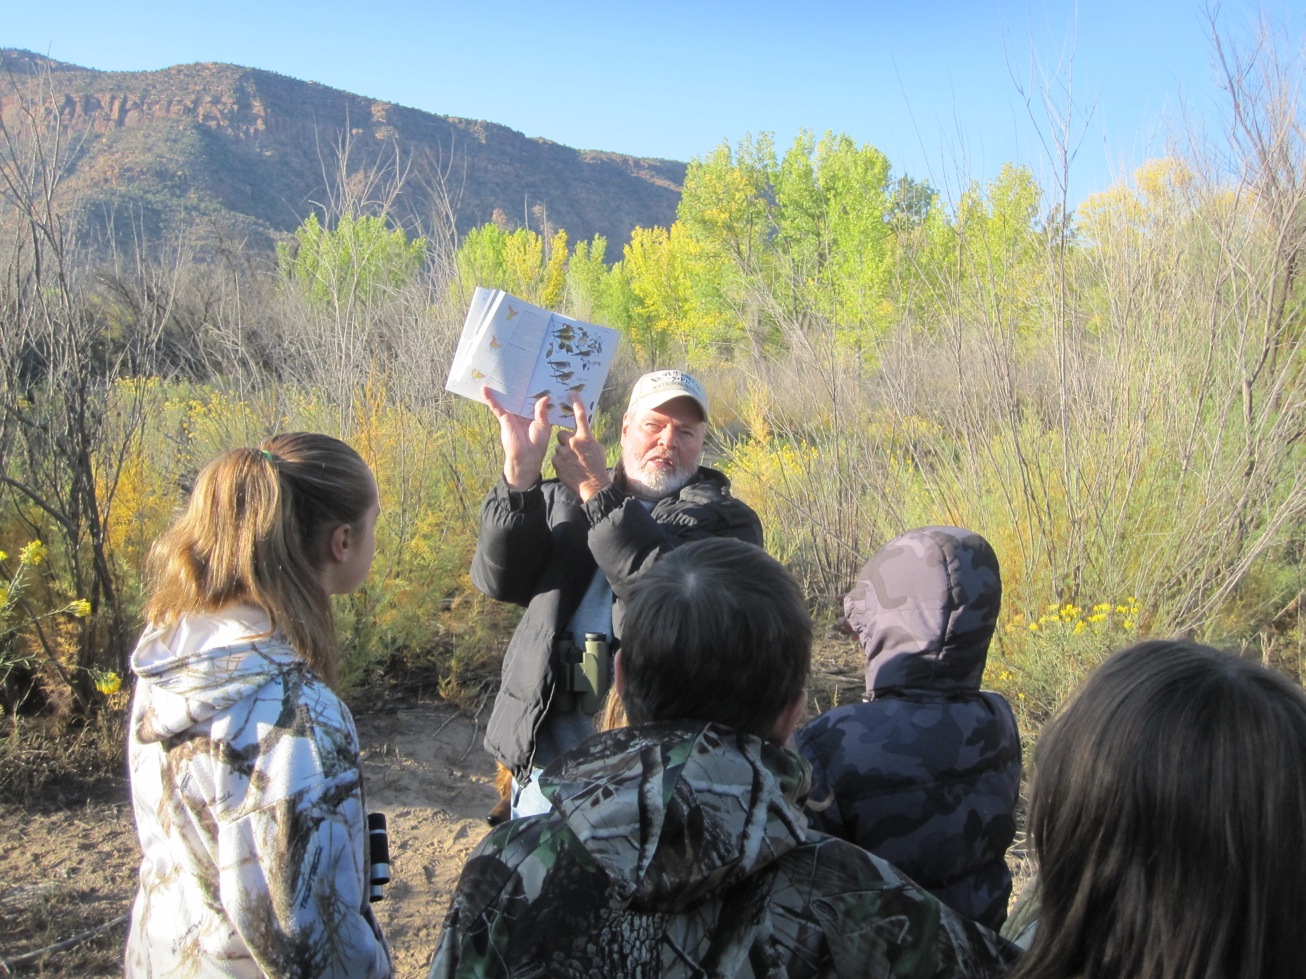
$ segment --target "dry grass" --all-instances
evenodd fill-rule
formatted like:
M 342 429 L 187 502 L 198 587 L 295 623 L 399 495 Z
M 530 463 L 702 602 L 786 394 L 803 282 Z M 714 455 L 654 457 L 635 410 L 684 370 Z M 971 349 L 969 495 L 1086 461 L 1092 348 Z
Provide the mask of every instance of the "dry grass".
M 98 779 L 72 778 L 47 781 L 38 804 L 23 806 L 0 802 L 0 937 L 0 974 L 81 977 L 119 976 L 127 914 L 135 884 L 137 847 L 124 778 L 103 776 Z
M 864 656 L 859 646 L 832 626 L 823 629 L 819 628 L 813 648 L 811 673 L 808 688 L 807 720 L 840 705 L 861 700 L 865 691 Z
M 5 716 L 0 731 L 0 803 L 23 805 L 46 805 L 53 786 L 59 787 L 55 795 L 63 797 L 94 794 L 94 787 L 107 775 L 125 775 L 125 731 L 126 697 L 123 693 L 117 703 L 78 727 L 71 727 L 64 717 L 25 717 Z

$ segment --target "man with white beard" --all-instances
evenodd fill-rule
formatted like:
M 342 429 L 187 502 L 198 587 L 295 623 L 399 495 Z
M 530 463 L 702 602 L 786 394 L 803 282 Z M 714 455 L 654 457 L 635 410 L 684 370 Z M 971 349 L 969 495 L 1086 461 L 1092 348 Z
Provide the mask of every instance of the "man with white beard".
M 575 402 L 576 431 L 560 430 L 553 458 L 556 479 L 543 480 L 541 471 L 551 440 L 547 397 L 537 402 L 532 419 L 505 411 L 488 387 L 482 394 L 499 422 L 504 458 L 502 477 L 485 499 L 471 579 L 489 597 L 526 606 L 505 654 L 501 685 L 487 728 L 485 746 L 512 775 L 511 814 L 515 817 L 549 811 L 535 777 L 555 757 L 595 732 L 593 715 L 605 691 L 601 689 L 619 641 L 630 582 L 660 557 L 684 543 L 713 536 L 734 537 L 761 547 L 762 528 L 755 511 L 730 495 L 728 478 L 701 463 L 709 408 L 703 385 L 684 371 L 664 370 L 643 375 L 635 385 L 621 426 L 621 462 L 609 471 L 605 446 L 593 437 L 584 406 Z M 491 823 L 505 815 L 497 806 Z

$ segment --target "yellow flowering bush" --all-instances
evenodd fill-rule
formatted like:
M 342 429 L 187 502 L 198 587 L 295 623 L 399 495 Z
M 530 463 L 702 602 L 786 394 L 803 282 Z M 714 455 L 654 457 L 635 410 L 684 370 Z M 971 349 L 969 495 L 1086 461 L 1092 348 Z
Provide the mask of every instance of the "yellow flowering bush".
M 796 488 L 810 483 L 812 470 L 820 465 L 819 454 L 815 447 L 792 439 L 769 437 L 764 439 L 754 438 L 743 440 L 732 446 L 729 458 L 722 461 L 721 465 L 739 498 L 747 500 L 757 513 L 764 527 L 768 529 L 768 548 L 779 560 L 790 560 L 797 549 L 797 544 L 773 528 L 782 528 L 791 523 L 786 516 L 795 506 Z
M 1120 600 L 1100 601 L 1086 606 L 1072 602 L 1049 603 L 1034 611 L 1016 610 L 1000 625 L 993 648 L 998 655 L 990 655 L 990 683 L 1012 703 L 1026 743 L 1033 743 L 1042 724 L 1076 688 L 1087 674 L 1112 652 L 1134 642 L 1143 610 L 1138 598 L 1131 596 Z
M 48 555 L 48 549 L 42 541 L 36 539 L 24 546 L 20 553 L 20 566 L 38 567 Z
M 0 585 L 0 686 L 16 668 L 33 668 L 48 660 L 60 678 L 69 683 L 69 678 L 62 665 L 55 663 L 43 646 L 29 644 L 21 645 L 14 640 L 22 630 L 45 619 L 66 615 L 84 619 L 92 614 L 92 604 L 87 599 L 75 599 L 60 606 L 42 611 L 32 605 L 28 597 L 30 573 L 45 561 L 49 554 L 48 548 L 40 539 L 34 539 L 20 549 L 18 564 L 6 582 Z M 116 693 L 121 687 L 121 678 L 116 673 L 86 668 L 97 690 L 106 695 Z M 9 560 L 9 554 L 0 550 L 0 565 Z

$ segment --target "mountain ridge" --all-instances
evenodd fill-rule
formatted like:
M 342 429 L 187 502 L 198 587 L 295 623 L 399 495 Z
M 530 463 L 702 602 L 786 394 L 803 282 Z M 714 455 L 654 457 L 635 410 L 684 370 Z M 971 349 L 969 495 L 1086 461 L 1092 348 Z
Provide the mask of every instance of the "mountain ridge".
M 590 149 L 579 150 L 487 121 L 434 114 L 261 69 L 206 61 L 147 71 L 107 72 L 56 61 L 28 51 L 0 49 L 0 117 L 10 129 L 21 120 L 22 105 L 42 105 L 47 128 L 57 122 L 75 141 L 64 180 L 81 228 L 105 241 L 164 240 L 170 233 L 207 228 L 266 248 L 332 199 L 394 189 L 397 173 L 407 174 L 397 195 L 384 194 L 392 217 L 411 229 L 427 233 L 449 224 L 460 234 L 491 221 L 508 228 L 525 227 L 547 234 L 562 227 L 572 242 L 604 236 L 614 259 L 635 227 L 667 226 L 674 220 L 687 164 Z M 339 179 L 341 155 L 347 156 L 350 177 Z

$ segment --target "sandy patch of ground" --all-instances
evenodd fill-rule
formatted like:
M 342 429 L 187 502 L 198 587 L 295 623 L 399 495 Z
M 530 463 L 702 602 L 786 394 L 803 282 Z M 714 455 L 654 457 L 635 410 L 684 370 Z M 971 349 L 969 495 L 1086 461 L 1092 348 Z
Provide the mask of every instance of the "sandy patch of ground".
M 108 978 L 120 975 L 126 919 L 134 894 L 139 855 L 125 778 L 105 778 L 92 783 L 59 786 L 40 809 L 0 805 L 0 974 Z M 476 720 L 443 703 L 406 703 L 373 711 L 356 710 L 369 810 L 387 813 L 393 880 L 376 912 L 392 949 L 399 979 L 424 976 L 440 930 L 442 919 L 466 855 L 487 832 L 484 816 L 497 798 L 493 785 L 493 764 L 481 745 L 482 729 Z M 104 929 L 69 948 L 56 947 L 62 942 L 100 928 Z
M 489 831 L 484 816 L 499 798 L 493 786 L 493 763 L 481 744 L 483 728 L 448 704 L 408 706 L 386 714 L 369 714 L 358 718 L 368 808 L 387 813 L 393 879 L 385 900 L 377 905 L 378 918 L 390 945 L 399 979 L 425 976 L 451 895 L 468 853 Z

